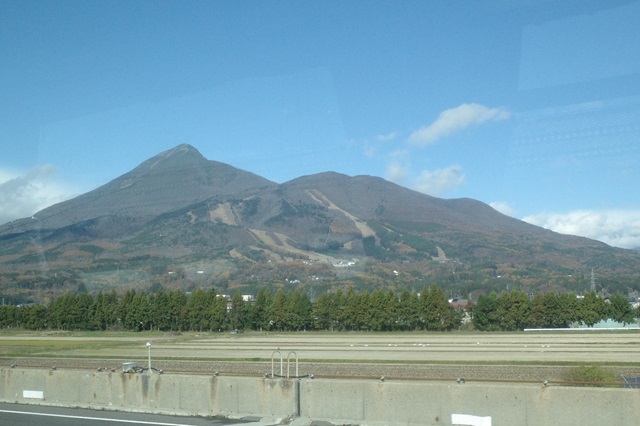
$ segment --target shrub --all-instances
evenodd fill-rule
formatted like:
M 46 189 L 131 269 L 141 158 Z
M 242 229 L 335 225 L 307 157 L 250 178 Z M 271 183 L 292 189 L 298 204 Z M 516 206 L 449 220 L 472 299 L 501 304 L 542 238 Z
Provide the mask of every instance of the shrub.
M 606 386 L 606 383 L 617 382 L 620 380 L 615 373 L 600 366 L 596 365 L 584 365 L 582 366 L 577 366 L 572 368 L 566 373 L 565 378 L 566 381 L 577 382 L 585 382 L 584 386 Z

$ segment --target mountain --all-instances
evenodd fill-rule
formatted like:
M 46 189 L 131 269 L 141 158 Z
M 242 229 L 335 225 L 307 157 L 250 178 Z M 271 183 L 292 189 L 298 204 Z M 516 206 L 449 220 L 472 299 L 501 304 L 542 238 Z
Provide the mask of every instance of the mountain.
M 372 176 L 348 176 L 332 172 L 305 176 L 280 184 L 220 162 L 208 160 L 190 145 L 181 145 L 148 159 L 133 170 L 92 191 L 0 227 L 0 293 L 42 298 L 82 286 L 92 291 L 127 288 L 215 286 L 220 289 L 253 292 L 257 286 L 300 286 L 321 290 L 342 286 L 417 288 L 434 281 L 457 296 L 472 292 L 521 288 L 528 291 L 553 290 L 585 291 L 591 287 L 590 270 L 596 270 L 599 290 L 628 292 L 637 290 L 640 272 L 640 252 L 618 249 L 585 238 L 558 234 L 501 214 L 482 202 L 470 199 L 444 199 L 428 196 Z
M 215 196 L 234 194 L 276 186 L 273 182 L 248 172 L 243 171 L 222 163 L 207 160 L 194 148 L 189 145 L 183 144 L 157 155 L 141 164 L 133 170 L 94 190 L 68 201 L 57 204 L 39 212 L 31 218 L 14 221 L 0 228 L 0 234 L 27 232 L 36 229 L 54 230 L 84 224 L 111 221 L 115 218 L 126 218 L 137 225 L 157 216 Z M 125 229 L 115 230 L 116 234 L 128 231 Z

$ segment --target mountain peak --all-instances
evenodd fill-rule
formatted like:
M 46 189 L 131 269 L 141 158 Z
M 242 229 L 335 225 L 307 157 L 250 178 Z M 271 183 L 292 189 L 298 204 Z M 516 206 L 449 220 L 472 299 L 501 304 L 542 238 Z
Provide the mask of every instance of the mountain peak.
M 161 165 L 166 166 L 182 166 L 193 163 L 206 163 L 208 160 L 194 147 L 188 144 L 182 144 L 160 153 L 140 164 L 134 171 L 135 172 L 149 171 Z
M 167 157 L 187 155 L 196 155 L 202 158 L 204 158 L 198 149 L 189 144 L 181 144 L 170 149 L 160 153 L 155 156 L 158 157 Z
M 179 209 L 221 194 L 237 193 L 242 194 L 277 184 L 266 179 L 223 163 L 208 160 L 195 148 L 188 144 L 180 144 L 145 161 L 129 172 L 94 190 L 77 197 L 49 207 L 37 213 L 38 223 L 27 220 L 19 220 L 10 227 L 0 228 L 0 235 L 8 230 L 23 231 L 35 227 L 55 229 L 101 218 L 116 216 L 132 218 L 134 222 L 147 220 L 161 214 Z

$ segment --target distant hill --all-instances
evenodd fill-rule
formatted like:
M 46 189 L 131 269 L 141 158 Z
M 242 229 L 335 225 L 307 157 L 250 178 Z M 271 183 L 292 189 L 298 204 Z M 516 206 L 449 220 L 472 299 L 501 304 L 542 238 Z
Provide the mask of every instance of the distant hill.
M 208 160 L 190 145 L 179 145 L 144 162 L 133 170 L 92 191 L 40 211 L 33 216 L 0 226 L 0 292 L 5 295 L 45 299 L 61 292 L 80 288 L 92 291 L 131 288 L 145 289 L 215 285 L 219 290 L 253 293 L 258 286 L 301 286 L 312 292 L 338 287 L 388 288 L 419 288 L 434 282 L 458 297 L 473 292 L 519 288 L 528 291 L 567 290 L 582 292 L 591 287 L 590 271 L 596 270 L 598 290 L 631 292 L 640 284 L 640 252 L 614 248 L 590 239 L 558 234 L 504 215 L 481 202 L 470 199 L 441 199 L 415 192 L 376 177 L 344 175 L 330 172 L 302 177 L 280 184 L 220 162 Z

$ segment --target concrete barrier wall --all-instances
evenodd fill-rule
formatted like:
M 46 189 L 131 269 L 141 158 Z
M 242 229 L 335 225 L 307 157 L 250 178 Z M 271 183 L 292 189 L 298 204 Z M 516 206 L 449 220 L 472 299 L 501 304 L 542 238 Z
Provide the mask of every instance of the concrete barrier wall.
M 238 417 L 255 416 L 285 417 L 294 414 L 296 409 L 295 385 L 294 381 L 273 380 L 245 377 L 232 377 L 172 374 L 134 374 L 118 372 L 92 372 L 73 370 L 50 370 L 10 368 L 1 368 L 0 373 L 0 400 L 7 402 L 86 407 L 186 415 Z
M 640 417 L 640 391 L 635 389 L 544 386 L 540 384 L 451 383 L 435 382 L 338 380 L 310 380 L 301 387 L 301 415 L 309 419 L 331 419 L 335 423 L 347 423 L 352 422 L 371 425 L 398 424 L 407 425 L 451 425 L 454 414 L 491 418 L 492 425 L 560 425 L 565 426 L 604 425 L 608 426 L 638 424 Z
M 0 368 L 0 400 L 10 402 L 86 407 L 189 415 L 239 417 L 254 416 L 272 418 L 298 417 L 293 424 L 303 425 L 322 420 L 337 424 L 345 423 L 375 425 L 399 424 L 406 425 L 452 425 L 452 419 L 477 419 L 477 424 L 508 425 L 561 425 L 565 426 L 604 425 L 611 426 L 637 424 L 640 417 L 640 389 L 545 386 L 541 384 L 518 384 L 474 383 L 348 379 L 306 379 L 296 380 L 174 374 L 154 375 L 113 372 L 91 372 L 75 370 L 43 370 L 23 368 Z

